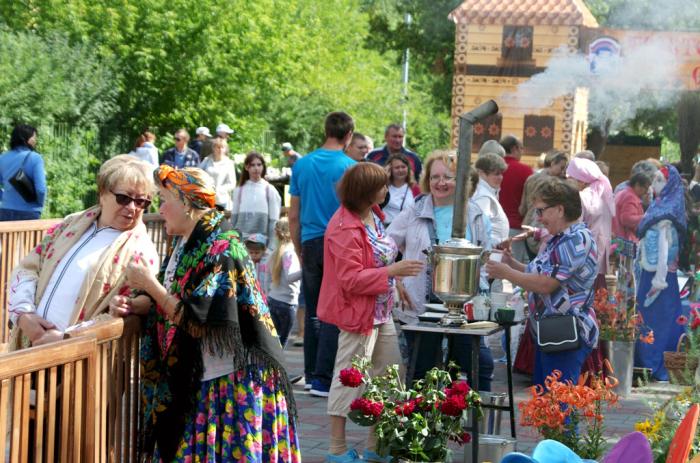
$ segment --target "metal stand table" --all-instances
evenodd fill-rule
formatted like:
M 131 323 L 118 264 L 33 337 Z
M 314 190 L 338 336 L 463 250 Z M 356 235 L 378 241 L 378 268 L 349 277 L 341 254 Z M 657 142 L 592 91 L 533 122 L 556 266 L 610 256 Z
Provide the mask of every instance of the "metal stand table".
M 453 335 L 471 335 L 471 386 L 474 390 L 479 391 L 479 365 L 478 358 L 480 347 L 480 337 L 487 336 L 497 333 L 503 330 L 506 338 L 506 346 L 510 347 L 511 337 L 511 327 L 521 322 L 501 323 L 497 327 L 482 329 L 472 329 L 468 327 L 445 327 L 433 322 L 421 322 L 413 325 L 403 325 L 402 330 L 415 332 L 415 341 L 407 374 L 407 383 L 411 383 L 414 375 L 420 343 L 421 333 L 438 333 L 448 338 L 447 350 L 446 354 L 441 360 L 443 367 L 449 356 L 452 344 L 451 339 Z M 510 348 L 506 348 L 506 356 L 508 400 L 508 405 L 482 404 L 483 408 L 496 409 L 509 412 L 511 434 L 512 438 L 516 439 L 512 370 L 512 362 Z M 478 463 L 479 437 L 477 415 L 476 409 L 472 409 L 471 422 L 472 444 L 472 463 Z

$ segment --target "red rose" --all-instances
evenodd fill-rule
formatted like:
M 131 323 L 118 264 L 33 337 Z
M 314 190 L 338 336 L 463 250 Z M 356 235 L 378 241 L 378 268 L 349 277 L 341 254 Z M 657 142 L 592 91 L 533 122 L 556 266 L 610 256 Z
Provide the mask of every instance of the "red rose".
M 366 407 L 366 403 L 369 402 L 367 399 L 361 397 L 356 399 L 355 399 L 351 402 L 350 409 L 352 410 L 356 410 L 363 411 Z
M 352 401 L 350 407 L 351 411 L 359 410 L 363 415 L 369 415 L 377 417 L 380 415 L 384 408 L 383 403 L 379 402 L 375 402 L 361 397 L 356 399 Z
M 339 377 L 341 384 L 347 387 L 358 387 L 362 384 L 363 376 L 360 371 L 353 367 L 354 368 L 347 368 L 340 371 Z
M 467 432 L 464 432 L 461 437 L 461 442 L 465 444 L 467 444 L 471 442 L 471 434 Z
M 470 388 L 466 381 L 454 381 L 450 388 L 445 388 L 445 392 L 448 398 L 454 395 L 464 395 L 468 394 L 471 389 Z
M 677 324 L 682 325 L 686 325 L 688 321 L 688 319 L 686 316 L 682 315 L 681 315 L 677 317 L 676 322 Z
M 696 318 L 698 317 L 694 318 L 693 319 L 691 323 L 691 329 L 695 330 L 696 329 L 699 327 L 700 327 L 700 318 Z
M 395 412 L 397 415 L 410 416 L 415 410 L 416 402 L 412 400 L 407 402 L 400 404 L 395 407 Z
M 369 404 L 369 408 L 365 414 L 368 415 L 372 415 L 376 417 L 380 416 L 384 408 L 384 404 L 380 402 L 370 402 Z
M 467 403 L 465 397 L 460 395 L 453 395 L 444 401 L 441 405 L 440 409 L 443 414 L 450 416 L 459 416 L 463 410 L 467 408 Z

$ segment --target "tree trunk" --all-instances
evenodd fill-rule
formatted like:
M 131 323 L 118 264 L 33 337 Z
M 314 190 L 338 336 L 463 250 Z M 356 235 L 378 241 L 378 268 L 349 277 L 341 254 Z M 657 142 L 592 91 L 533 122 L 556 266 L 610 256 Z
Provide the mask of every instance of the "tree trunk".
M 682 94 L 678 106 L 678 126 L 679 140 L 681 155 L 681 168 L 682 172 L 692 175 L 694 174 L 694 159 L 696 155 L 700 141 L 700 93 L 687 91 Z
M 611 122 L 610 120 L 606 120 L 604 127 L 593 126 L 587 137 L 586 144 L 587 149 L 591 151 L 595 154 L 596 159 L 600 159 L 606 148 Z

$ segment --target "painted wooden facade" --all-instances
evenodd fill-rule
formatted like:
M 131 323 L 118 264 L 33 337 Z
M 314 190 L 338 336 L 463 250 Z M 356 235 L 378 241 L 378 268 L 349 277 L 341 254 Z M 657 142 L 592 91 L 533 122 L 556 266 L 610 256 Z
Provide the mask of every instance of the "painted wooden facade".
M 587 125 L 587 90 L 583 87 L 541 108 L 520 107 L 515 100 L 506 96 L 515 93 L 517 86 L 545 69 L 555 50 L 563 46 L 571 53 L 578 53 L 580 28 L 598 26 L 594 18 L 581 2 L 574 0 L 512 0 L 508 2 L 489 2 L 485 0 L 467 0 L 449 15 L 456 24 L 455 53 L 455 73 L 453 79 L 452 122 L 452 145 L 456 146 L 458 135 L 458 116 L 490 98 L 496 100 L 501 108 L 499 114 L 474 128 L 474 141 L 472 149 L 475 153 L 484 141 L 512 134 L 523 141 L 526 153 L 525 161 L 534 164 L 538 155 L 552 148 L 557 148 L 572 153 L 584 148 Z

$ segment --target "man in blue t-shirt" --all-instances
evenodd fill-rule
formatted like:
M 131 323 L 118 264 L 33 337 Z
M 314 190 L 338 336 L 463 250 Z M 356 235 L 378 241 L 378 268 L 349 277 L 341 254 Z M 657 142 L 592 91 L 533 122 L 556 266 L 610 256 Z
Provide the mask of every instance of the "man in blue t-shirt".
M 304 341 L 304 364 L 306 387 L 313 395 L 327 397 L 332 377 L 339 330 L 336 326 L 321 322 L 316 315 L 317 306 L 323 274 L 323 238 L 328 222 L 340 205 L 336 193 L 336 184 L 347 169 L 356 163 L 343 152 L 353 136 L 354 122 L 351 116 L 343 112 L 332 112 L 325 118 L 325 143 L 319 148 L 296 161 L 293 166 L 290 187 L 291 201 L 288 215 L 291 234 L 295 249 L 302 262 L 302 283 L 306 303 Z

